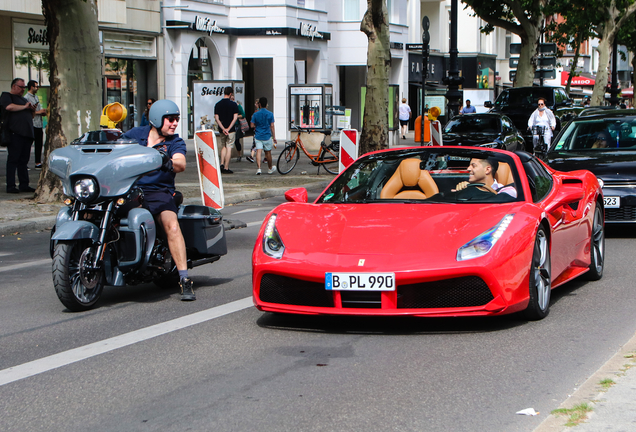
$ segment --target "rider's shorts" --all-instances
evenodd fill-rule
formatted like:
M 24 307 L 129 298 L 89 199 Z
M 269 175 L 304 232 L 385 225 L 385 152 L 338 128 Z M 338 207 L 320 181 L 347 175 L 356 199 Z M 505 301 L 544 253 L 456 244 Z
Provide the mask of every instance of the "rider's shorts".
M 142 205 L 145 208 L 154 216 L 155 216 L 166 210 L 178 213 L 178 209 L 173 196 L 168 189 L 164 189 L 160 190 L 144 190 L 144 197 Z

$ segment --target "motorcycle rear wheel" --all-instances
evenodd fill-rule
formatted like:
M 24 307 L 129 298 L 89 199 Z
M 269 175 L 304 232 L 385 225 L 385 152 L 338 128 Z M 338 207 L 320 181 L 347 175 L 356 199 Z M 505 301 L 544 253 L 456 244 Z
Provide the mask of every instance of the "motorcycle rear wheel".
M 85 263 L 92 261 L 95 251 L 90 240 L 80 240 L 78 241 L 58 241 L 55 247 L 52 266 L 53 281 L 56 293 L 62 304 L 70 310 L 76 312 L 90 310 L 100 298 L 104 285 L 104 276 L 102 270 L 94 271 L 85 267 Z

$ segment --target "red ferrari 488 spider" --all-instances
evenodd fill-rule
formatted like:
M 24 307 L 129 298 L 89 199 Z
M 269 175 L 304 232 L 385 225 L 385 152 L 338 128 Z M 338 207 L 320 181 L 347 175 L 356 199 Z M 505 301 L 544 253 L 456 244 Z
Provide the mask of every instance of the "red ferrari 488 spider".
M 419 147 L 378 151 L 361 157 L 339 175 L 313 203 L 308 203 L 306 189 L 292 189 L 285 194 L 288 202 L 275 208 L 265 219 L 253 252 L 253 299 L 257 308 L 264 311 L 301 314 L 446 316 L 497 315 L 523 311 L 528 319 L 543 319 L 549 312 L 551 289 L 582 275 L 594 281 L 602 277 L 604 265 L 604 213 L 602 191 L 596 178 L 590 171 L 556 172 L 528 153 L 461 147 Z

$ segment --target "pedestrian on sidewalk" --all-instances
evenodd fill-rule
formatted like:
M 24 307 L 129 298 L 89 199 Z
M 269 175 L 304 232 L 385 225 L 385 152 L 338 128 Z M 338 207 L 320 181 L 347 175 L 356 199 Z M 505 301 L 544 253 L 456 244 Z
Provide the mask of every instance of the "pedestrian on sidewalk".
M 43 109 L 38 98 L 37 93 L 40 84 L 34 80 L 30 80 L 27 85 L 27 92 L 25 95 L 25 99 L 31 103 L 35 108 L 33 119 L 35 151 L 35 170 L 42 170 L 43 131 L 43 121 L 42 117 L 47 115 L 46 109 Z
M 245 158 L 249 161 L 249 162 L 254 163 L 254 159 L 256 150 L 256 145 L 254 135 L 253 137 L 253 141 L 250 153 L 251 154 Z M 257 112 L 260 108 L 259 99 L 255 99 L 254 109 L 255 107 L 254 112 Z
M 461 115 L 466 114 L 472 113 L 476 113 L 476 109 L 475 107 L 471 105 L 471 101 L 468 98 L 466 101 L 466 106 L 461 109 L 459 114 Z
M 272 165 L 272 157 L 271 153 L 272 147 L 276 147 L 277 141 L 275 137 L 275 122 L 273 113 L 266 108 L 268 102 L 266 97 L 261 97 L 259 100 L 260 109 L 254 113 L 251 119 L 251 125 L 255 130 L 254 140 L 256 145 L 256 150 L 257 175 L 261 175 L 261 163 L 262 151 L 264 151 L 268 166 L 268 174 L 273 174 L 277 168 Z
M 6 168 L 7 193 L 33 192 L 36 190 L 29 186 L 29 178 L 27 165 L 30 159 L 31 145 L 34 138 L 33 117 L 35 110 L 35 106 L 22 96 L 26 87 L 23 78 L 16 78 L 12 81 L 10 92 L 3 92 L 0 96 L 0 104 L 7 113 L 6 121 L 10 132 L 10 141 L 7 147 L 8 154 Z M 15 176 L 17 171 L 19 183 L 19 190 L 16 186 Z
M 406 103 L 408 99 L 403 98 L 401 103 L 399 107 L 399 119 L 401 127 L 401 131 L 404 139 L 406 139 L 406 133 L 408 133 L 408 129 L 409 121 L 411 117 L 412 113 L 410 106 Z
M 149 110 L 156 100 L 153 98 L 148 98 L 146 108 L 143 113 L 142 116 L 139 127 L 140 126 L 145 126 L 149 125 L 148 116 Z
M 238 107 L 236 103 L 231 100 L 233 93 L 233 87 L 227 86 L 224 91 L 224 96 L 215 106 L 214 116 L 218 126 L 219 136 L 219 144 L 222 148 L 221 153 L 221 174 L 234 174 L 229 168 L 232 150 L 234 146 L 236 136 L 235 129 L 235 125 L 238 120 Z

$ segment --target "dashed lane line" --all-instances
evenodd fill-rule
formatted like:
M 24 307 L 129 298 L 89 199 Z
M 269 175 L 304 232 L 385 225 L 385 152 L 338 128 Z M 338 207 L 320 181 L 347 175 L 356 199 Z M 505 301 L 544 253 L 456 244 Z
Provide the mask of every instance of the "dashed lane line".
M 0 267 L 0 272 L 3 272 L 17 270 L 34 266 L 45 265 L 43 264 L 48 264 L 50 265 L 52 260 L 49 258 L 40 260 L 32 261 L 31 261 L 23 263 L 11 265 Z
M 236 312 L 246 309 L 253 306 L 252 298 L 249 297 L 182 317 L 97 342 L 19 365 L 5 369 L 0 371 L 0 386 L 43 373 L 105 353 L 195 325 Z

